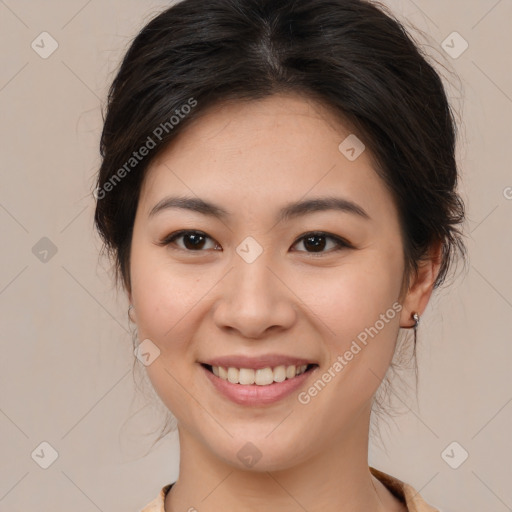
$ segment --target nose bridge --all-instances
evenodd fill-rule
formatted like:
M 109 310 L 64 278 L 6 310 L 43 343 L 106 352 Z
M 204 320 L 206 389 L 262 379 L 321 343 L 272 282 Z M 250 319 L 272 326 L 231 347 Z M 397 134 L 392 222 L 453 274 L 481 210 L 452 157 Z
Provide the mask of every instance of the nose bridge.
M 233 259 L 234 265 L 231 288 L 227 292 L 230 297 L 239 301 L 239 305 L 242 309 L 246 304 L 256 305 L 260 302 L 259 307 L 266 304 L 269 308 L 274 299 L 275 294 L 280 292 L 276 288 L 275 278 L 273 272 L 269 271 L 272 266 L 272 256 L 269 250 L 263 250 L 258 254 L 250 242 L 240 244 Z M 243 252 L 248 248 L 248 252 Z

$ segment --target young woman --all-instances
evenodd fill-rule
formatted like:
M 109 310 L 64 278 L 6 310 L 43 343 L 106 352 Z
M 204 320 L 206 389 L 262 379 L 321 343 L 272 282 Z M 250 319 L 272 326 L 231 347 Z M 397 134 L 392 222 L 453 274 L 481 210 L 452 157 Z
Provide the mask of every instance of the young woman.
M 433 290 L 444 281 L 455 254 L 464 251 L 459 228 L 464 216 L 463 204 L 456 191 L 455 128 L 441 79 L 393 16 L 365 0 L 185 0 L 164 11 L 143 28 L 127 52 L 110 91 L 101 142 L 102 165 L 98 177 L 95 221 L 130 303 L 129 313 L 138 330 L 137 357 L 144 365 L 155 391 L 177 420 L 180 444 L 179 479 L 165 486 L 144 512 L 280 510 L 287 511 L 414 512 L 434 511 L 411 486 L 367 464 L 371 412 L 378 404 L 375 395 L 392 361 L 400 332 L 415 334 L 408 341 L 415 345 L 418 324 Z

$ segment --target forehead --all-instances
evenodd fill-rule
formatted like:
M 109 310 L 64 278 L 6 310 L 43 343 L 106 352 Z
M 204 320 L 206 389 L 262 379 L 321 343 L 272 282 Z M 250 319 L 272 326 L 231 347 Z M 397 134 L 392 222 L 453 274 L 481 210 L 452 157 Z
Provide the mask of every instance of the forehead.
M 176 192 L 218 199 L 222 204 L 230 203 L 245 207 L 249 204 L 267 209 L 271 203 L 281 203 L 308 196 L 340 193 L 360 202 L 365 209 L 372 210 L 372 202 L 391 203 L 391 198 L 383 183 L 374 170 L 372 155 L 365 149 L 354 159 L 347 158 L 345 143 L 340 151 L 340 143 L 357 141 L 350 128 L 321 103 L 296 95 L 272 95 L 262 100 L 227 102 L 215 105 L 187 126 L 149 166 L 140 197 L 146 211 L 166 193 Z M 395 210 L 392 204 L 382 204 L 384 208 Z

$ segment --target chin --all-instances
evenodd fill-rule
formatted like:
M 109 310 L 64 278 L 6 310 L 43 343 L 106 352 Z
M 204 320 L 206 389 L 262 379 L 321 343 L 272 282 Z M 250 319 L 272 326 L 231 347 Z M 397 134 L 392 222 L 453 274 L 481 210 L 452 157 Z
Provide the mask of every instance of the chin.
M 306 455 L 298 452 L 296 448 L 304 443 L 302 442 L 294 442 L 293 437 L 286 436 L 286 438 L 277 436 L 275 433 L 268 437 L 268 431 L 263 434 L 259 433 L 252 435 L 247 431 L 244 436 L 231 438 L 225 442 L 224 446 L 220 447 L 222 451 L 219 451 L 219 445 L 212 446 L 211 450 L 213 454 L 231 466 L 233 466 L 240 470 L 244 470 L 257 472 L 278 471 L 285 470 L 295 466 L 305 459 Z M 273 440 L 269 438 L 275 436 Z

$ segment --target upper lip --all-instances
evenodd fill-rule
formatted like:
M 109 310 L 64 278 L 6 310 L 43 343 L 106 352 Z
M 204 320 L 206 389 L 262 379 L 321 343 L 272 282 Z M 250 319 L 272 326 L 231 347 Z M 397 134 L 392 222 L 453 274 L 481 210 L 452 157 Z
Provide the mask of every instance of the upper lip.
M 318 364 L 311 360 L 292 356 L 276 354 L 266 354 L 259 356 L 229 355 L 225 356 L 221 356 L 202 361 L 203 364 L 214 366 L 221 366 L 225 368 L 232 367 L 236 368 L 259 369 L 269 367 L 274 368 L 281 365 L 288 366 L 293 365 L 298 366 L 312 364 Z

